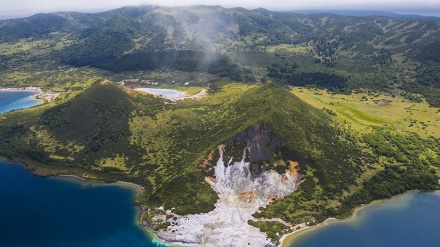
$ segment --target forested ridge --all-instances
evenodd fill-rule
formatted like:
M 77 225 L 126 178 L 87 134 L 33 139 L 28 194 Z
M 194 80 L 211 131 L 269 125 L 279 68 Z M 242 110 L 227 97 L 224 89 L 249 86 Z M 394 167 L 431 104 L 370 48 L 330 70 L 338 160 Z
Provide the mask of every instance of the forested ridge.
M 439 56 L 440 25 L 438 20 L 420 19 L 399 19 L 378 16 L 358 17 L 341 16 L 333 14 L 302 14 L 270 11 L 262 9 L 249 10 L 241 8 L 229 8 L 201 6 L 174 8 L 143 6 L 139 7 L 126 7 L 96 14 L 88 14 L 73 12 L 60 12 L 36 15 L 31 17 L 0 22 L 1 63 L 0 84 L 7 85 L 36 83 L 45 86 L 59 86 L 69 88 L 68 82 L 74 80 L 85 81 L 84 74 L 118 78 L 118 73 L 147 75 L 154 71 L 175 71 L 209 73 L 215 78 L 227 78 L 236 81 L 248 82 L 273 80 L 285 84 L 318 86 L 339 92 L 348 92 L 361 88 L 367 88 L 400 94 L 402 90 L 409 94 L 423 95 L 431 105 L 438 106 Z M 65 71 L 64 76 L 56 76 L 56 71 Z M 50 85 L 42 77 L 51 77 Z

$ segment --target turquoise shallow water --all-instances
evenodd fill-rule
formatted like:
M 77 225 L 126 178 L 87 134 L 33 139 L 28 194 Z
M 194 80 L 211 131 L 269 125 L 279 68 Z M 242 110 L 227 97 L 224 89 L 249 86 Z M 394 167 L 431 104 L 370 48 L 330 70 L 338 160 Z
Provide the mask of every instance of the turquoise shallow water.
M 327 246 L 348 247 L 389 247 L 393 246 L 404 247 L 436 247 L 440 246 L 440 192 L 428 193 L 412 192 L 407 194 L 385 201 L 368 206 L 360 210 L 356 217 L 348 221 L 331 223 L 325 226 L 320 227 L 315 230 L 299 234 L 290 245 L 292 247 L 323 247 Z
M 27 91 L 0 91 L 0 114 L 14 110 L 16 110 L 31 107 L 42 103 L 43 101 L 41 100 L 33 99 L 33 96 L 35 93 Z
M 144 247 L 155 246 L 146 231 L 138 225 L 139 210 L 132 204 L 135 198 L 135 190 L 117 185 L 94 184 L 90 189 L 87 182 L 78 181 L 62 178 L 45 178 L 32 175 L 24 166 L 10 163 L 4 160 L 0 160 L 0 247 L 119 247 L 124 246 L 131 247 Z

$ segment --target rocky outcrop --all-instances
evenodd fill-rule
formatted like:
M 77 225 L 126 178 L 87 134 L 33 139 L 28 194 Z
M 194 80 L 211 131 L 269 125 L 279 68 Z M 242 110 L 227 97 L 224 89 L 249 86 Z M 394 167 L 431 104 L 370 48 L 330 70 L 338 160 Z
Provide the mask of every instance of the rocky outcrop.
M 241 132 L 229 140 L 225 143 L 226 147 L 233 147 L 238 145 L 236 144 L 244 144 L 248 148 L 249 156 L 250 161 L 253 162 L 261 160 L 271 160 L 271 156 L 270 152 L 268 148 L 275 149 L 284 146 L 285 142 L 273 134 L 274 133 L 263 124 L 258 124 L 253 126 L 252 126 Z

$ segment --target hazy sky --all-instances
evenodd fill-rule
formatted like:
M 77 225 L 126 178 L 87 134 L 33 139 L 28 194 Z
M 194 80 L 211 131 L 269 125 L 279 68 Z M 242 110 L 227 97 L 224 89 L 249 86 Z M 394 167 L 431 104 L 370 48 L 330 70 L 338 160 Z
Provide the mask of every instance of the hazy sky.
M 124 0 L 0 0 L 0 17 L 14 17 L 31 15 L 35 13 L 59 11 L 74 11 L 93 12 L 111 9 L 129 5 L 134 5 L 149 4 L 167 6 L 198 5 L 198 4 L 211 5 L 220 5 L 226 7 L 235 7 L 239 6 L 251 9 L 261 7 L 271 10 L 294 10 L 315 9 L 348 10 L 352 9 L 365 10 L 388 10 L 399 13 L 407 13 L 440 16 L 440 0 L 300 0 L 221 0 Z

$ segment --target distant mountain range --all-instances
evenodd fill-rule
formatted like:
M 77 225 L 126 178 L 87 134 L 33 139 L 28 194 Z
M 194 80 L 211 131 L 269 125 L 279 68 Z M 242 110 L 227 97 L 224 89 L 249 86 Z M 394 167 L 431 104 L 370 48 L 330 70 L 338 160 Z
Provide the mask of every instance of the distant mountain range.
M 403 20 L 415 18 L 417 19 L 432 20 L 440 20 L 440 17 L 436 16 L 428 16 L 412 14 L 400 14 L 389 11 L 362 10 L 295 10 L 291 12 L 305 14 L 313 14 L 328 13 L 345 16 L 367 17 L 368 16 L 378 16 L 389 17 Z
M 35 15 L 27 18 L 0 21 L 0 44 L 14 44 L 22 48 L 9 53 L 7 47 L 0 56 L 0 84 L 19 84 L 12 77 L 2 77 L 2 71 L 40 71 L 42 67 L 70 66 L 76 68 L 88 67 L 116 73 L 142 71 L 167 70 L 208 73 L 217 77 L 232 79 L 238 81 L 257 81 L 270 79 L 282 83 L 301 85 L 316 85 L 336 91 L 348 91 L 366 87 L 387 91 L 396 89 L 423 95 L 432 105 L 440 106 L 440 86 L 436 85 L 440 77 L 440 26 L 438 20 L 413 18 L 403 15 L 397 15 L 401 18 L 383 16 L 393 13 L 367 11 L 349 12 L 345 11 L 339 12 L 359 16 L 345 16 L 328 13 L 302 14 L 287 12 L 273 12 L 265 9 L 225 8 L 217 6 L 169 7 L 140 6 L 121 8 L 99 13 L 59 12 Z M 31 73 L 27 80 L 35 82 L 39 73 Z
M 433 16 L 414 14 L 400 14 L 390 11 L 365 10 L 328 10 L 322 9 L 324 10 L 294 10 L 290 12 L 305 14 L 318 14 L 327 13 L 345 16 L 355 16 L 359 17 L 376 16 L 381 16 L 388 17 L 405 20 L 413 18 L 431 20 L 440 20 L 440 16 Z M 0 14 L 0 20 L 4 20 L 22 18 L 31 17 L 27 14 L 20 14 L 16 13 L 14 14 Z M 92 13 L 103 12 L 105 11 L 92 11 Z

